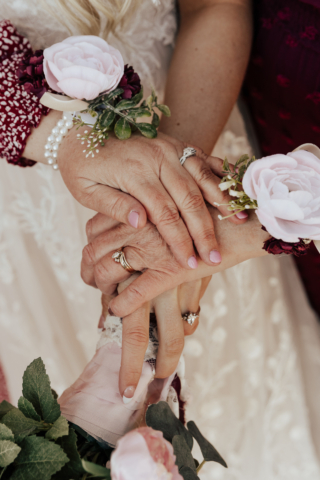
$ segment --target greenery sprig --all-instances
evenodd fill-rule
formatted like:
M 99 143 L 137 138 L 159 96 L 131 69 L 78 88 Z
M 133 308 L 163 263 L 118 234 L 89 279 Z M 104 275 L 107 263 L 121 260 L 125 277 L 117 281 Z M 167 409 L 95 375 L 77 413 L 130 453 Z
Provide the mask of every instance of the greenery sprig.
M 83 121 L 80 116 L 74 118 L 74 124 L 79 128 L 85 126 L 90 126 L 90 131 L 86 130 L 83 135 L 78 134 L 79 139 L 81 139 L 83 145 L 87 143 L 85 151 L 87 157 L 99 153 L 98 146 L 104 146 L 104 143 L 109 137 L 110 132 L 114 132 L 117 137 L 122 140 L 130 138 L 132 132 L 138 131 L 144 136 L 151 139 L 157 137 L 157 127 L 159 126 L 160 118 L 155 108 L 167 117 L 171 115 L 169 107 L 162 104 L 158 104 L 158 100 L 154 90 L 146 100 L 142 101 L 143 95 L 143 89 L 142 86 L 140 92 L 130 99 L 120 99 L 124 90 L 119 88 L 90 102 L 88 109 L 81 113 L 88 113 L 96 119 L 94 126 Z M 137 122 L 137 119 L 143 117 L 152 117 L 152 123 Z
M 69 422 L 62 416 L 55 391 L 51 389 L 50 382 L 42 359 L 38 358 L 27 367 L 23 377 L 23 393 L 18 402 L 18 408 L 5 401 L 0 404 L 0 480 L 87 480 L 95 478 L 111 480 L 110 470 L 106 466 L 114 449 L 98 442 L 79 427 Z M 166 402 L 160 402 L 149 407 L 146 414 L 146 424 L 154 429 L 162 431 L 164 436 L 173 446 L 179 471 L 184 480 L 198 480 L 198 474 L 204 463 L 210 461 L 217 462 L 226 467 L 226 463 L 214 447 L 202 435 L 194 422 L 188 422 L 187 429 L 174 414 Z M 199 445 L 204 459 L 199 463 L 191 454 L 194 438 Z
M 228 206 L 228 210 L 233 213 L 224 217 L 220 215 L 217 217 L 221 220 L 228 218 L 242 211 L 250 209 L 256 209 L 258 206 L 256 200 L 250 198 L 243 190 L 242 181 L 244 175 L 248 168 L 257 159 L 253 156 L 251 159 L 247 154 L 241 156 L 239 160 L 235 164 L 232 169 L 226 157 L 224 160 L 223 165 L 223 172 L 224 176 L 221 181 L 219 187 L 223 191 L 228 190 L 229 195 L 234 198 L 229 203 L 225 204 L 213 203 L 217 206 L 223 205 Z

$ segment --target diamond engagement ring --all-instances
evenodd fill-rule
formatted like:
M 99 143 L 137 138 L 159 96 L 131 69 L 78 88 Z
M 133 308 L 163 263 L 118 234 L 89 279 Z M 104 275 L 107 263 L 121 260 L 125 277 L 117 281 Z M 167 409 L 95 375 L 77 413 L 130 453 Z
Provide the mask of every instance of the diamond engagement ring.
M 123 268 L 130 273 L 135 273 L 136 271 L 136 270 L 132 268 L 130 264 L 128 262 L 123 251 L 121 250 L 117 250 L 112 256 L 112 257 L 116 263 L 120 263 Z
M 196 156 L 196 152 L 197 153 L 195 149 L 191 147 L 186 147 L 188 148 L 184 148 L 183 152 L 183 156 L 180 159 L 180 164 L 183 166 L 187 158 L 192 156 Z
M 183 320 L 184 320 L 191 326 L 194 324 L 195 320 L 199 318 L 200 310 L 200 306 L 198 310 L 198 311 L 194 313 L 193 312 L 189 312 L 185 314 L 182 315 Z

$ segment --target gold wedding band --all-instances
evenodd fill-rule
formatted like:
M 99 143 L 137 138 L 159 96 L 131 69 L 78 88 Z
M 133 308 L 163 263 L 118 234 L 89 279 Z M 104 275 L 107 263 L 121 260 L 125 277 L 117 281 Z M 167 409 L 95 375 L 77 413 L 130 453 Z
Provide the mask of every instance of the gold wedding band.
M 199 318 L 200 310 L 200 305 L 197 311 L 198 312 L 188 312 L 182 315 L 183 320 L 184 320 L 191 326 L 193 325 L 195 321 Z
M 130 264 L 128 262 L 123 251 L 121 250 L 117 250 L 112 256 L 112 257 L 116 263 L 120 263 L 120 264 L 124 269 L 130 273 L 135 273 L 136 271 L 136 270 L 132 268 Z

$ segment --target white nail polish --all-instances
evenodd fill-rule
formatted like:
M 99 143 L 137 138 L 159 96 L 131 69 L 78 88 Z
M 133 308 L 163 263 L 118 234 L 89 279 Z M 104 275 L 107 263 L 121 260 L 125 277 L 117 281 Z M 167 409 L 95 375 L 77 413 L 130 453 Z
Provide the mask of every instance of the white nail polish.
M 132 400 L 132 398 L 128 398 L 124 396 L 122 397 L 123 399 L 123 403 L 126 404 L 130 403 Z

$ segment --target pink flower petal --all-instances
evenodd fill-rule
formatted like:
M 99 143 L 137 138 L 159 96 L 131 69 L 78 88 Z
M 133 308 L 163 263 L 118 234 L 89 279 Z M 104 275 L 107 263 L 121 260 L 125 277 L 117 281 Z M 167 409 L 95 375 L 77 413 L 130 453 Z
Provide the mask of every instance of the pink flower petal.
M 97 84 L 90 81 L 83 80 L 76 78 L 68 78 L 61 81 L 57 84 L 61 91 L 72 98 L 76 98 L 80 99 L 91 100 L 95 98 L 99 95 L 100 91 L 100 86 Z

